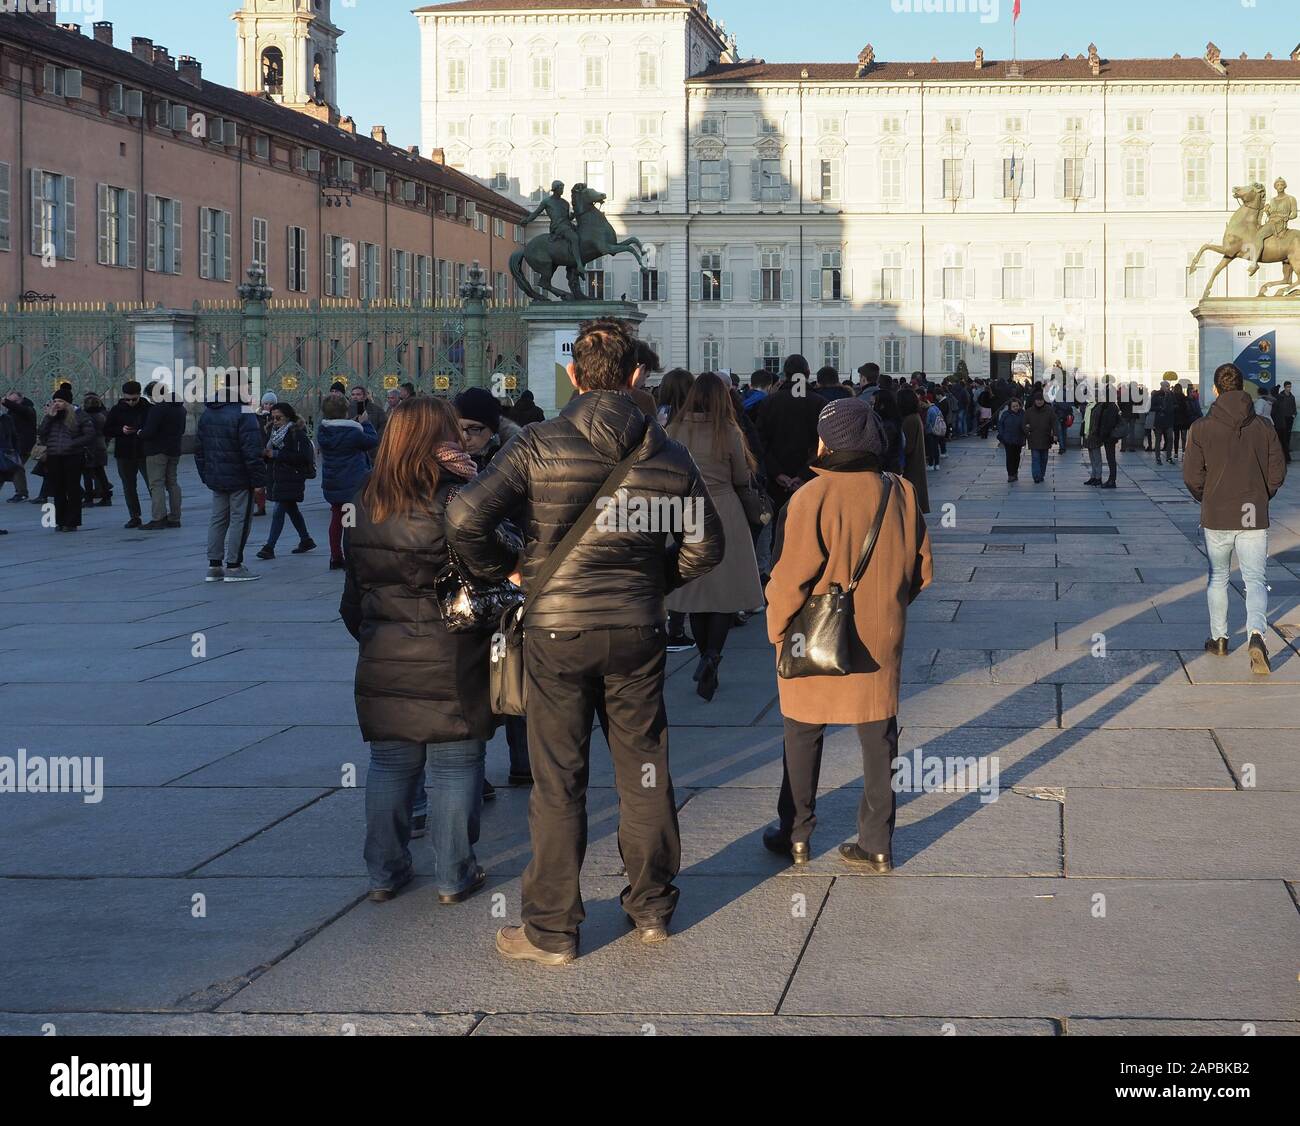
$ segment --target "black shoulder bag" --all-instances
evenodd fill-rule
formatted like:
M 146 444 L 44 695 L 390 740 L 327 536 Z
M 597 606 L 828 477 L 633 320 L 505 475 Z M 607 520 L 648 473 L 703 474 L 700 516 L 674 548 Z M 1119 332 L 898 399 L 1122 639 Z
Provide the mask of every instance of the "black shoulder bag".
M 532 591 L 521 605 L 510 609 L 501 617 L 500 628 L 491 641 L 490 696 L 494 713 L 503 716 L 524 716 L 527 696 L 523 648 L 525 617 L 562 563 L 596 521 L 600 499 L 615 494 L 638 459 L 639 448 L 617 465 L 594 495 L 582 514 L 550 554 L 535 580 Z
M 865 541 L 848 589 L 833 583 L 827 593 L 810 597 L 787 628 L 778 667 L 778 675 L 785 680 L 813 676 L 844 676 L 850 674 L 851 646 L 855 630 L 853 598 L 873 555 L 895 485 L 893 476 L 887 473 L 882 475 L 884 494 L 879 512 Z

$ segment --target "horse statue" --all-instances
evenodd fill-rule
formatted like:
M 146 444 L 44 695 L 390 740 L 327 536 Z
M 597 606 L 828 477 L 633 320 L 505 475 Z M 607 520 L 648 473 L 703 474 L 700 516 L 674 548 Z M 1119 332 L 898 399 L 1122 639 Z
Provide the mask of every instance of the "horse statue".
M 514 253 L 510 260 L 510 272 L 521 291 L 534 300 L 544 300 L 526 277 L 523 267 L 526 262 L 539 276 L 541 290 L 562 300 L 585 300 L 588 296 L 583 286 L 581 274 L 587 264 L 603 257 L 631 253 L 645 269 L 644 246 L 638 238 L 630 237 L 621 241 L 598 205 L 606 201 L 605 194 L 578 183 L 572 190 L 573 210 L 583 261 L 575 261 L 572 249 L 561 239 L 548 234 L 538 235 L 525 248 Z M 556 290 L 552 283 L 556 269 L 565 268 L 569 291 Z
M 1260 226 L 1267 195 L 1264 184 L 1254 183 L 1234 188 L 1233 193 L 1240 205 L 1229 221 L 1221 244 L 1208 243 L 1201 247 L 1189 268 L 1188 273 L 1194 272 L 1206 251 L 1218 254 L 1223 257 L 1210 277 L 1200 301 L 1206 301 L 1219 274 L 1235 259 L 1250 260 L 1246 249 L 1253 244 L 1255 234 Z M 1258 296 L 1266 296 L 1271 289 L 1282 289 L 1282 296 L 1293 296 L 1300 292 L 1300 231 L 1287 230 L 1266 240 L 1258 261 L 1265 264 L 1283 263 L 1283 280 L 1262 284 Z

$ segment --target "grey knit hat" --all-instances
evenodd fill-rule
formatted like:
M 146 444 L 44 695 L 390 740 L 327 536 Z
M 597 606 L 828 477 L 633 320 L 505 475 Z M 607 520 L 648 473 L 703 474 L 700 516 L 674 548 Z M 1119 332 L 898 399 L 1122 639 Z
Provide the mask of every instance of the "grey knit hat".
M 880 420 L 869 403 L 857 398 L 845 398 L 832 401 L 821 413 L 818 420 L 818 435 L 832 452 L 850 452 L 882 456 L 885 450 L 886 442 Z

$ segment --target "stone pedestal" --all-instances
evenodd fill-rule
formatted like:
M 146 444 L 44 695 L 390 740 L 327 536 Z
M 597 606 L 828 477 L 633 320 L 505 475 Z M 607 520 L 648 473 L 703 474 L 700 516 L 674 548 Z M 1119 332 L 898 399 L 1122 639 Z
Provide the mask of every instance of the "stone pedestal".
M 174 388 L 183 385 L 184 372 L 196 364 L 195 319 L 194 313 L 171 309 L 158 308 L 127 314 L 134 331 L 135 365 L 135 379 L 145 389 L 150 383 L 161 380 Z M 197 419 L 203 408 L 202 403 L 186 403 L 189 415 L 184 446 L 187 453 L 193 449 L 193 435 L 197 427 Z
M 567 403 L 574 391 L 565 370 L 571 358 L 571 348 L 581 322 L 605 318 L 617 318 L 638 327 L 647 317 L 635 303 L 615 301 L 536 302 L 521 314 L 528 327 L 528 387 L 533 393 L 536 405 L 550 418 Z
M 1300 298 L 1215 298 L 1206 300 L 1191 312 L 1199 324 L 1200 386 L 1203 406 L 1208 407 L 1214 397 L 1213 382 L 1214 370 L 1223 363 L 1238 363 L 1247 379 L 1247 390 L 1255 394 L 1259 389 L 1277 390 L 1287 381 L 1300 384 Z

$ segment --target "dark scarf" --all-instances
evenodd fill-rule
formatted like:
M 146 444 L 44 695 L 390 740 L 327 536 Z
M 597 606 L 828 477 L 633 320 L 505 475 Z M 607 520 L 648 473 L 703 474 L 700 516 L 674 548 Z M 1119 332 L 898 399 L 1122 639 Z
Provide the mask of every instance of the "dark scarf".
M 839 472 L 882 472 L 882 460 L 877 454 L 846 450 L 844 451 L 830 451 L 823 457 L 812 463 L 814 468 Z

